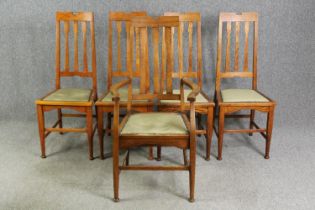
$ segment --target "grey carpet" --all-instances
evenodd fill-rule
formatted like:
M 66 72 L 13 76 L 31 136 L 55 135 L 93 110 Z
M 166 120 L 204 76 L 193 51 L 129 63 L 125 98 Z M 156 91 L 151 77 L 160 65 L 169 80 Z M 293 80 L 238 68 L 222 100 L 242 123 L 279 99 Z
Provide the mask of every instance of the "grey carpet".
M 189 192 L 187 172 L 122 172 L 120 186 L 120 203 L 115 203 L 111 200 L 113 195 L 112 178 L 112 159 L 100 160 L 98 156 L 98 140 L 96 135 L 94 139 L 95 145 L 94 151 L 97 158 L 89 162 L 85 134 L 73 134 L 69 133 L 62 136 L 58 134 L 51 134 L 47 140 L 47 159 L 40 159 L 40 153 L 36 122 L 0 121 L 0 158 L 0 209 L 167 209 L 295 209 L 315 209 L 315 161 L 314 144 L 315 132 L 311 127 L 298 129 L 294 127 L 275 128 L 271 150 L 271 160 L 263 159 L 264 142 L 258 133 L 251 138 L 245 135 L 227 135 L 225 139 L 222 162 L 215 159 L 217 142 L 215 136 L 213 139 L 211 160 L 208 162 L 203 159 L 204 151 L 204 139 L 198 140 L 198 150 L 196 178 L 196 203 L 189 203 L 187 199 Z M 163 164 L 172 164 L 182 162 L 181 150 L 170 148 L 162 151 Z M 131 163 L 148 163 L 146 148 L 131 151 Z M 106 152 L 110 152 L 111 138 L 105 138 Z

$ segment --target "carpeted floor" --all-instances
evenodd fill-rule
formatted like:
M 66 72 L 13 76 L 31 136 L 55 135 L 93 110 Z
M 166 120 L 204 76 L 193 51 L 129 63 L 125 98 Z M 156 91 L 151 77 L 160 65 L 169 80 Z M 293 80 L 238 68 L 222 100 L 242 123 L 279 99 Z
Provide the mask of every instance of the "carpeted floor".
M 264 143 L 261 137 L 257 134 L 250 138 L 246 135 L 226 135 L 222 161 L 216 161 L 217 147 L 217 139 L 213 137 L 211 161 L 207 162 L 203 159 L 204 151 L 204 139 L 198 140 L 198 150 L 196 178 L 196 200 L 194 204 L 187 201 L 189 192 L 188 183 L 188 172 L 137 172 L 125 171 L 121 172 L 120 191 L 121 203 L 115 203 L 111 200 L 113 195 L 112 178 L 112 159 L 100 160 L 98 156 L 98 140 L 97 133 L 94 139 L 95 145 L 94 150 L 96 159 L 92 161 L 88 160 L 86 134 L 51 134 L 47 140 L 47 159 L 41 159 L 39 145 L 37 126 L 35 122 L 2 121 L 0 133 L 0 209 L 147 209 L 243 209 L 285 209 L 315 209 L 315 132 L 311 127 L 298 129 L 295 127 L 275 128 L 271 150 L 271 160 L 263 159 Z M 182 152 L 177 149 L 169 148 L 162 151 L 163 160 L 160 164 L 170 164 L 182 162 Z M 146 148 L 131 151 L 131 163 L 143 163 L 148 162 Z M 111 139 L 107 137 L 105 141 L 106 151 L 110 153 Z

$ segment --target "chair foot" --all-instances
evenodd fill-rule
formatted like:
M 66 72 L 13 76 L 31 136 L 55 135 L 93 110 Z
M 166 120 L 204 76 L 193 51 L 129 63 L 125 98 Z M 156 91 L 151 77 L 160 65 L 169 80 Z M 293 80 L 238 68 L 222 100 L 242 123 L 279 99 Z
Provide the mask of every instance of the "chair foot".
M 210 160 L 210 157 L 205 157 L 205 160 L 208 161 Z
M 222 157 L 218 157 L 217 160 L 221 161 L 222 159 Z
M 247 135 L 252 136 L 253 136 L 253 133 L 250 133 Z
M 104 155 L 100 155 L 100 159 L 103 160 L 105 159 Z
M 193 198 L 189 198 L 189 200 L 188 198 L 189 202 L 193 203 L 194 201 L 195 203 L 195 199 Z
M 59 132 L 60 136 L 61 135 L 65 134 L 63 132 Z
M 89 157 L 89 160 L 94 160 L 94 157 Z
M 264 157 L 265 159 L 269 159 L 271 157 L 269 155 L 265 155 Z
M 119 202 L 119 198 L 114 198 L 113 201 L 115 202 Z
M 161 157 L 157 157 L 156 160 L 157 161 L 161 161 Z
M 44 158 L 42 159 L 46 158 L 46 155 L 41 155 L 41 158 Z

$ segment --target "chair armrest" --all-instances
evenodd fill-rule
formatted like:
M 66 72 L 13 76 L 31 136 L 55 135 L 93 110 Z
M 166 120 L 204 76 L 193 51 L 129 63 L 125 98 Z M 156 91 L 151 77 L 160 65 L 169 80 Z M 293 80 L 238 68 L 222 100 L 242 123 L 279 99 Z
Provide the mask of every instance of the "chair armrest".
M 183 88 L 183 85 L 185 85 L 192 89 L 192 90 L 189 94 L 187 98 L 188 101 L 193 102 L 196 100 L 196 96 L 200 93 L 200 87 L 197 85 L 192 81 L 186 78 L 182 78 L 184 79 L 181 79 L 181 83 L 184 84 L 180 87 Z
M 112 132 L 113 132 L 114 141 L 116 144 L 119 140 L 118 135 L 119 137 L 120 124 L 119 119 L 120 121 L 120 113 L 119 102 L 120 98 L 118 90 L 122 87 L 127 85 L 129 84 L 130 86 L 131 82 L 131 79 L 129 78 L 127 79 L 122 81 L 111 86 L 110 91 L 113 96 L 112 99 L 112 101 L 114 101 L 113 120 L 113 128 Z
M 187 99 L 190 103 L 190 112 L 189 116 L 190 118 L 189 122 L 190 124 L 188 130 L 189 128 L 190 142 L 190 149 L 196 150 L 196 129 L 195 110 L 195 105 L 196 97 L 199 93 L 200 91 L 200 87 L 190 80 L 186 78 L 182 78 L 184 79 L 181 79 L 181 103 L 182 111 L 184 105 L 183 98 L 182 94 L 184 93 L 184 85 L 185 85 L 192 89 L 191 93 L 188 95 Z M 191 153 L 190 157 L 191 159 L 194 158 Z
M 123 87 L 131 83 L 131 79 L 129 78 L 127 79 L 122 81 L 111 86 L 110 91 L 111 94 L 113 95 L 112 100 L 113 101 L 120 100 L 119 92 L 118 90 Z

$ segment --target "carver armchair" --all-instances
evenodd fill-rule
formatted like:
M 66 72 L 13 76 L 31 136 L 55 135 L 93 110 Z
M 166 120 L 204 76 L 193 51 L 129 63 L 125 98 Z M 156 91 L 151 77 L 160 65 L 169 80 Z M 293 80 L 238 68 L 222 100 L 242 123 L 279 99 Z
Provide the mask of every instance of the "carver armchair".
M 113 170 L 114 192 L 114 200 L 119 202 L 119 178 L 121 170 L 178 170 L 189 171 L 190 201 L 194 201 L 195 173 L 196 151 L 195 132 L 195 101 L 201 89 L 188 79 L 181 79 L 180 94 L 172 94 L 170 85 L 166 87 L 166 94 L 164 91 L 165 86 L 161 76 L 163 74 L 172 71 L 173 63 L 174 59 L 171 52 L 171 33 L 172 27 L 178 27 L 179 24 L 178 17 L 162 17 L 151 18 L 153 17 L 139 17 L 131 19 L 131 30 L 139 30 L 140 40 L 135 46 L 140 52 L 137 56 L 138 64 L 141 69 L 143 74 L 149 73 L 148 68 L 153 67 L 153 82 L 148 84 L 146 80 L 140 82 L 140 92 L 135 94 L 132 89 L 134 80 L 130 78 L 114 85 L 111 88 L 112 99 L 114 103 L 113 138 Z M 130 148 L 149 146 L 176 147 L 182 149 L 190 149 L 190 155 L 189 162 L 180 165 L 170 166 L 144 165 L 130 165 Z M 149 100 L 156 104 L 161 100 L 178 100 L 181 104 L 181 109 L 170 112 L 138 112 L 132 108 L 137 100 Z M 125 86 L 128 86 L 127 115 L 120 121 L 120 95 L 119 90 Z M 185 111 L 184 86 L 188 86 L 191 90 L 187 98 L 190 105 L 189 117 Z M 120 150 L 127 150 L 127 153 L 121 165 L 119 162 L 119 155 Z M 153 66 L 148 63 L 149 53 L 153 58 Z M 166 40 L 161 50 L 159 42 Z M 161 30 L 165 30 L 165 34 L 161 35 Z M 148 37 L 152 34 L 152 40 Z M 150 78 L 148 74 L 143 76 Z

